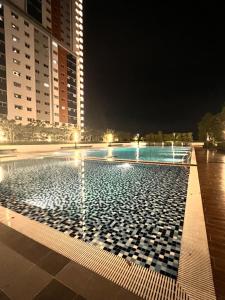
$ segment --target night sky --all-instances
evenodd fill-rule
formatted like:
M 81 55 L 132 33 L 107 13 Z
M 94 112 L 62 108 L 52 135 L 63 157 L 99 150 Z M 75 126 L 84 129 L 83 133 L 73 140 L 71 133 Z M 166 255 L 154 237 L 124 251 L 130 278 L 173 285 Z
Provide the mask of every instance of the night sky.
M 211 1 L 209 6 L 204 5 L 197 7 L 195 2 L 181 2 L 179 7 L 170 1 L 164 5 L 161 1 L 103 0 L 85 0 L 84 5 L 85 97 L 86 125 L 93 128 L 100 129 L 112 128 L 112 129 L 144 133 L 161 130 L 166 132 L 175 131 L 196 131 L 197 123 L 206 112 L 218 113 L 225 101 L 225 6 L 218 7 Z

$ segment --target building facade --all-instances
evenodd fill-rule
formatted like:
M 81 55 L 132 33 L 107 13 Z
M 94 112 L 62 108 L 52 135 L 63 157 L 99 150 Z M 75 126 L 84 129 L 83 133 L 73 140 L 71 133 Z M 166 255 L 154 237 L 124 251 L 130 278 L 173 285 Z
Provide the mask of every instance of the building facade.
M 84 128 L 84 100 L 83 57 L 83 13 L 82 0 L 16 0 L 12 1 L 4 0 L 0 0 L 0 117 L 9 119 L 25 125 L 35 120 L 39 120 L 49 124 L 58 126 L 65 125 L 77 127 L 82 133 Z

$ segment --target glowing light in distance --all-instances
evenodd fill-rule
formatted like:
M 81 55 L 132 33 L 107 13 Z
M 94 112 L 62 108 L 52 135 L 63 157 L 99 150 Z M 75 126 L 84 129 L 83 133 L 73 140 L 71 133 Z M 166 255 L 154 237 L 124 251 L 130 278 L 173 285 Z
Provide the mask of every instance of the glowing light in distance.
M 131 164 L 127 163 L 123 163 L 123 164 L 117 166 L 122 168 L 124 169 L 127 169 L 132 167 Z

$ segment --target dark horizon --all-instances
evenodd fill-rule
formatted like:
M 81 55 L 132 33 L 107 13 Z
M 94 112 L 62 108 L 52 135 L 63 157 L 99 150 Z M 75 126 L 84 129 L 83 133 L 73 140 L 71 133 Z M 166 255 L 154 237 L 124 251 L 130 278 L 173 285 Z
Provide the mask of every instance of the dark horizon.
M 177 5 L 170 3 L 165 4 L 155 3 L 150 6 L 143 2 L 143 6 L 138 1 L 111 1 L 106 4 L 104 0 L 84 1 L 84 3 L 85 99 L 85 117 L 87 126 L 98 129 L 110 128 L 118 130 L 135 132 L 178 131 L 193 131 L 196 135 L 197 124 L 206 112 L 219 113 L 224 103 L 225 89 L 224 85 L 225 79 L 225 29 L 224 6 L 220 9 L 211 3 L 210 6 L 189 6 L 184 3 Z

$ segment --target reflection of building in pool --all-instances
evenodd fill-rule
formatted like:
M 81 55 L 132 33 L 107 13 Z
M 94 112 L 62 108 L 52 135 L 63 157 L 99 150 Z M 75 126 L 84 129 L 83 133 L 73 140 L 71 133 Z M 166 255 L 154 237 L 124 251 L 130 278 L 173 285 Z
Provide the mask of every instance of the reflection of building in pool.
M 34 120 L 41 120 L 47 124 L 62 125 L 72 124 L 83 131 L 84 124 L 83 119 L 84 98 L 83 91 L 83 35 L 82 0 L 16 0 L 12 1 L 2 0 L 0 3 L 0 117 L 16 120 L 17 123 L 26 124 Z

